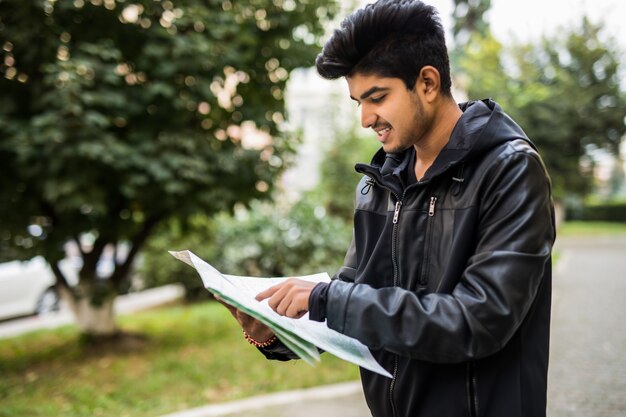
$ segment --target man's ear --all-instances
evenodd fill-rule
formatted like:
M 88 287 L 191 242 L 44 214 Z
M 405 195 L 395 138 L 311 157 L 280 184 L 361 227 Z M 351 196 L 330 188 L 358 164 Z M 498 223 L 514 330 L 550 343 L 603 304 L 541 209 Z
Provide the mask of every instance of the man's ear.
M 416 86 L 427 101 L 430 102 L 434 101 L 439 95 L 440 86 L 441 80 L 440 74 L 438 70 L 432 66 L 424 66 L 421 70 L 417 81 Z

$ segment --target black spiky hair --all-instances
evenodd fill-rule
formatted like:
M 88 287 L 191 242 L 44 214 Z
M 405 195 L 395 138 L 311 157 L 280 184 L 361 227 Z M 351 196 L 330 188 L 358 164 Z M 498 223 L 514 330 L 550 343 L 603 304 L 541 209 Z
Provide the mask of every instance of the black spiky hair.
M 422 67 L 429 65 L 439 70 L 441 80 L 441 91 L 450 96 L 451 82 L 450 71 L 444 31 L 436 9 L 420 1 L 408 0 L 380 0 L 355 12 L 345 19 L 327 42 L 316 60 L 317 71 L 323 78 L 334 79 L 356 73 L 401 78 L 408 89 L 413 89 Z

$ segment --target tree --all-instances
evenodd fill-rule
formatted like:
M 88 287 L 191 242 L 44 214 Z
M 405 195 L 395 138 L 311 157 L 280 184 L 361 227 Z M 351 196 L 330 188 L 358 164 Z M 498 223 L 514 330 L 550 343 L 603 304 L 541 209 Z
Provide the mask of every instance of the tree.
M 546 37 L 538 44 L 518 44 L 506 50 L 494 37 L 474 38 L 461 61 L 461 66 L 469 78 L 468 96 L 478 98 L 493 96 L 522 127 L 541 152 L 553 182 L 554 193 L 557 198 L 573 195 L 583 196 L 590 192 L 593 182 L 593 166 L 587 154 L 590 146 L 605 148 L 616 154 L 626 130 L 624 116 L 626 112 L 626 97 L 620 84 L 620 51 L 612 40 L 604 40 L 601 26 L 584 18 L 579 27 L 563 31 L 558 36 Z
M 159 224 L 174 217 L 183 223 L 198 212 L 209 216 L 255 199 L 269 198 L 275 178 L 282 172 L 293 152 L 293 143 L 278 129 L 284 117 L 283 90 L 291 69 L 313 63 L 325 20 L 332 18 L 336 6 L 332 0 L 302 2 L 269 0 L 223 1 L 180 0 L 154 1 L 76 0 L 72 2 L 4 0 L 0 2 L 0 41 L 3 57 L 0 75 L 0 162 L 4 170 L 0 180 L 0 246 L 2 252 L 25 259 L 39 253 L 48 260 L 83 332 L 94 335 L 109 335 L 117 333 L 111 303 L 129 278 L 134 259 Z M 78 285 L 72 287 L 58 265 L 69 241 L 76 245 L 82 259 Z M 97 265 L 106 249 L 116 252 L 114 271 L 104 279 L 97 279 Z
M 454 0 L 454 7 L 452 15 L 453 19 L 453 35 L 458 48 L 467 45 L 472 35 L 478 34 L 482 37 L 487 36 L 489 32 L 489 26 L 486 15 L 491 6 L 491 0 Z

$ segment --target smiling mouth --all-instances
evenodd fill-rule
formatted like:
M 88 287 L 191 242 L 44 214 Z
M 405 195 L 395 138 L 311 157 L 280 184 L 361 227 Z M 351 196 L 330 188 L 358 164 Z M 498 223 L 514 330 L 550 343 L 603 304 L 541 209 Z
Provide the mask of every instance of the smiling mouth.
M 375 131 L 378 137 L 378 140 L 383 143 L 386 141 L 390 131 L 391 131 L 392 128 L 389 124 L 388 126 L 382 129 L 378 129 L 374 128 Z
M 379 137 L 381 137 L 388 133 L 391 129 L 391 126 L 385 128 L 384 129 L 378 130 L 376 132 Z

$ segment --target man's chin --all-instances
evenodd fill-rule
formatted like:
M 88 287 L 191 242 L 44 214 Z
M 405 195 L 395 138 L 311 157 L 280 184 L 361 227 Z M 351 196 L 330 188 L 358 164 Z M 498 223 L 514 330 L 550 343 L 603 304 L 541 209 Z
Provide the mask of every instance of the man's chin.
M 382 147 L 386 154 L 395 154 L 404 152 L 409 147 L 404 147 L 396 145 L 390 144 L 383 144 Z

